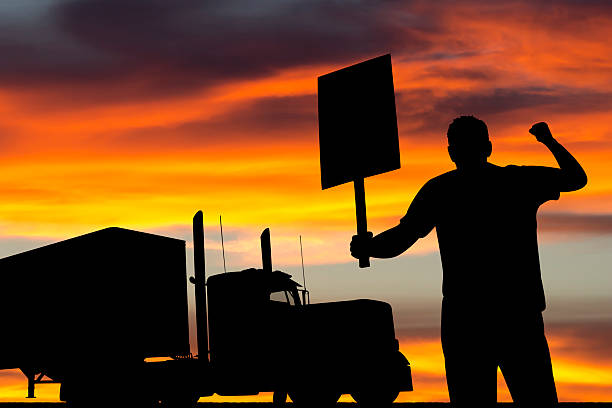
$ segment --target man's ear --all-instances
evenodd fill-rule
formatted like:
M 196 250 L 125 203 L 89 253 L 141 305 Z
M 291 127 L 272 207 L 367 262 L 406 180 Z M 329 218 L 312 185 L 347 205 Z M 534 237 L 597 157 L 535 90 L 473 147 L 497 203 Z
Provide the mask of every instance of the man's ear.
M 486 144 L 485 150 L 486 156 L 487 158 L 491 156 L 492 152 L 492 144 L 490 140 L 488 141 L 487 142 L 487 146 Z
M 454 146 L 449 145 L 447 148 L 449 156 L 450 156 L 451 161 L 455 162 L 455 151 L 453 147 Z

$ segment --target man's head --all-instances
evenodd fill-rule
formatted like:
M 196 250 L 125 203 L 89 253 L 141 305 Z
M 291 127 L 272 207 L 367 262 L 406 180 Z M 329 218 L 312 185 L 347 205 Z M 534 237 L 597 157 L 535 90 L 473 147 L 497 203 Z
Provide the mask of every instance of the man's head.
M 460 168 L 476 167 L 485 163 L 492 152 L 492 146 L 489 137 L 487 126 L 483 121 L 472 116 L 461 116 L 453 120 L 449 127 L 447 132 L 448 142 L 448 150 L 451 160 Z

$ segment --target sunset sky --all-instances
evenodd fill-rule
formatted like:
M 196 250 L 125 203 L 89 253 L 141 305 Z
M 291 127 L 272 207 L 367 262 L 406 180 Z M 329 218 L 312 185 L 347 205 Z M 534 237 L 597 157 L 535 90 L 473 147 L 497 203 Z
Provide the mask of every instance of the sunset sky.
M 301 283 L 299 234 L 303 240 L 307 282 L 314 302 L 368 297 L 388 301 L 393 305 L 397 336 L 413 370 L 415 392 L 400 394 L 400 401 L 448 401 L 439 335 L 441 268 L 434 232 L 398 259 L 374 260 L 370 269 L 359 269 L 347 249 L 356 228 L 352 185 L 322 191 L 320 184 L 317 117 L 317 76 L 387 52 L 392 54 L 402 169 L 365 180 L 369 229 L 376 233 L 395 225 L 425 181 L 454 167 L 446 152 L 446 128 L 455 116 L 471 113 L 487 122 L 493 145 L 493 164 L 556 165 L 552 155 L 527 132 L 533 122 L 548 121 L 554 136 L 581 162 L 590 180 L 585 188 L 542 206 L 539 215 L 540 256 L 549 309 L 544 313 L 559 396 L 562 401 L 612 401 L 612 126 L 612 3 L 604 0 L 463 1 L 183 0 L 2 0 L 0 10 L 0 257 L 113 225 L 185 239 L 191 256 L 191 218 L 198 209 L 204 210 L 208 275 L 223 272 L 218 221 L 222 214 L 228 270 L 261 266 L 258 235 L 265 226 L 271 229 L 274 268 L 290 272 Z M 23 401 L 26 380 L 16 371 L 0 371 L 0 401 Z M 40 400 L 58 401 L 56 385 L 38 386 Z M 499 399 L 510 398 L 500 375 Z M 267 394 L 249 400 L 271 400 Z

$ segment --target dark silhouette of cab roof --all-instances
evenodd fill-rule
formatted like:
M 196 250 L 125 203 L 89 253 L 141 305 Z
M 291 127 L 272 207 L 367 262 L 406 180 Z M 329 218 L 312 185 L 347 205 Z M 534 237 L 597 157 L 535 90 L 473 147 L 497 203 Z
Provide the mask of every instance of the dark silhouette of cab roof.
M 231 287 L 236 290 L 249 290 L 258 292 L 263 290 L 271 292 L 286 290 L 291 290 L 301 286 L 300 284 L 292 280 L 292 276 L 282 271 L 266 271 L 262 269 L 250 268 L 245 270 L 214 275 L 210 276 L 207 281 L 207 286 L 222 287 Z

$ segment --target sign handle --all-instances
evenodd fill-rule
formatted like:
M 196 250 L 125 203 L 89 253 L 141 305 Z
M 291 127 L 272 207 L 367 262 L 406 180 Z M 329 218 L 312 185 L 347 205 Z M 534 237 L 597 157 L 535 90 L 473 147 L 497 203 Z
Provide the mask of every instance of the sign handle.
M 364 182 L 364 177 L 354 179 L 355 202 L 356 208 L 357 234 L 365 240 L 368 237 L 366 211 L 365 197 Z M 363 257 L 359 258 L 359 268 L 365 268 L 370 266 L 370 261 L 368 255 Z

